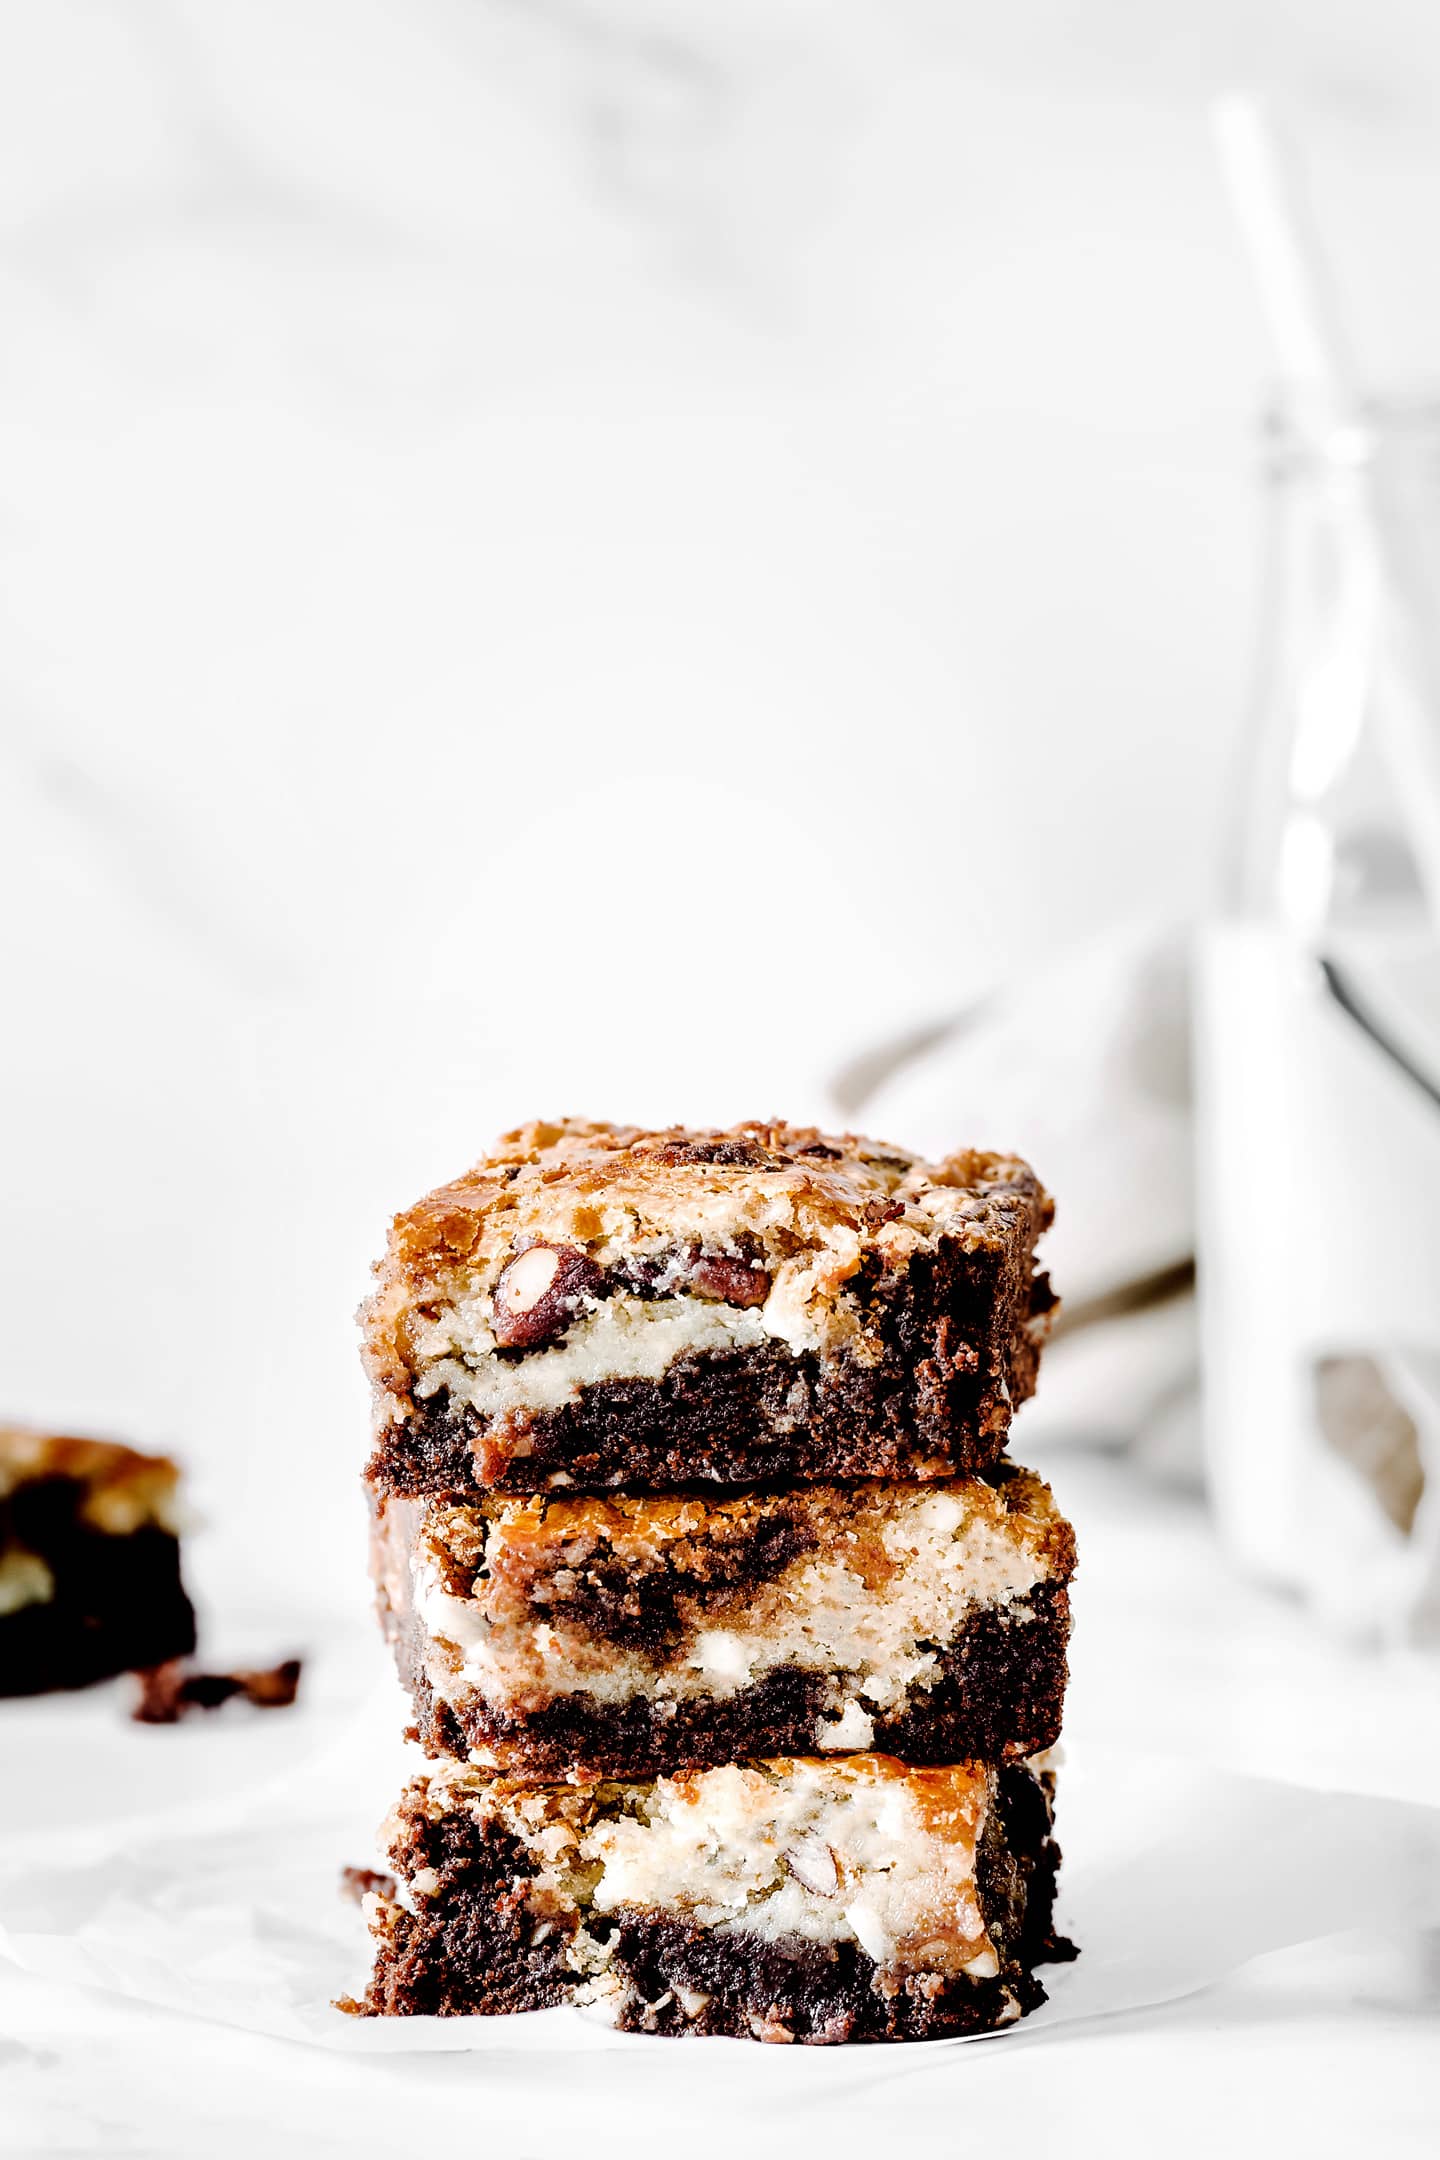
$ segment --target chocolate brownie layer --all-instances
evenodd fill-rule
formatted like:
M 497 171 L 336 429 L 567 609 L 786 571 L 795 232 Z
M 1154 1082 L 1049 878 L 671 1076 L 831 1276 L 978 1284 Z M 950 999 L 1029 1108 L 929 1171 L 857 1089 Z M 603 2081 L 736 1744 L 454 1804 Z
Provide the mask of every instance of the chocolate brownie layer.
M 571 1122 L 513 1133 L 471 1172 L 396 1219 L 363 1322 L 377 1417 L 369 1477 L 376 1491 L 415 1495 L 488 1488 L 674 1489 L 697 1483 L 757 1484 L 783 1478 L 936 1477 L 989 1466 L 1001 1454 L 1013 1409 L 1031 1393 L 1055 1300 L 1033 1257 L 1052 1205 L 1028 1166 L 1014 1158 L 967 1151 L 931 1165 L 890 1146 L 775 1124 L 657 1133 Z
M 815 1736 L 835 1730 L 835 1690 L 825 1675 L 791 1666 L 778 1667 L 734 1695 L 658 1703 L 642 1696 L 615 1706 L 581 1694 L 559 1697 L 524 1715 L 493 1707 L 477 1696 L 457 1707 L 438 1697 L 410 1642 L 397 1648 L 402 1679 L 413 1694 L 418 1738 L 432 1754 L 464 1756 L 536 1777 L 562 1777 L 571 1766 L 614 1776 L 655 1775 L 668 1768 L 710 1766 L 780 1748 L 791 1750 L 825 1744 Z M 935 1679 L 897 1712 L 864 1714 L 873 1746 L 913 1763 L 934 1765 L 961 1757 L 994 1759 L 1053 1746 L 1060 1735 L 1067 1670 L 1068 1595 L 1046 1584 L 1004 1616 L 982 1611 L 964 1624 L 956 1642 L 935 1655 Z
M 642 1784 L 528 1785 L 456 1769 L 412 1786 L 387 1825 L 389 1854 L 404 1890 L 366 1900 L 378 1956 L 364 2007 L 371 2015 L 457 2015 L 589 2003 L 622 2029 L 824 2043 L 935 2037 L 985 2030 L 1011 2022 L 1044 1998 L 1033 1966 L 1068 1949 L 1052 1938 L 1056 1850 L 1050 1835 L 1051 1778 L 1036 1766 L 911 1768 L 880 1755 L 821 1760 L 776 1759 Z
M 768 1495 L 491 1498 L 481 1504 L 379 1502 L 372 1547 L 380 1610 L 427 1747 L 538 1776 L 563 1776 L 574 1763 L 610 1776 L 639 1776 L 758 1754 L 877 1748 L 919 1763 L 1031 1755 L 1058 1738 L 1065 1683 L 1073 1534 L 1038 1476 L 1008 1464 L 986 1478 L 917 1485 L 804 1486 Z
M 10 1428 L 0 1429 L 0 1695 L 21 1695 L 79 1686 L 186 1654 L 195 1646 L 194 1614 L 181 1580 L 174 1511 L 178 1473 L 173 1462 L 108 1443 Z

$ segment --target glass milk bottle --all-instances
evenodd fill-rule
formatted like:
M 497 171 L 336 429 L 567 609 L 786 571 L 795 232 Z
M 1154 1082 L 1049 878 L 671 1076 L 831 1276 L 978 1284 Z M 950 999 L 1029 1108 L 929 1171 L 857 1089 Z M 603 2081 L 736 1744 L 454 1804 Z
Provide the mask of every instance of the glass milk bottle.
M 1425 841 L 1412 777 L 1396 754 L 1393 699 L 1417 697 L 1367 509 L 1382 463 L 1388 502 L 1403 514 L 1440 636 L 1440 407 L 1377 407 L 1364 427 L 1319 433 L 1294 412 L 1277 412 L 1267 430 L 1271 540 L 1261 695 L 1231 807 L 1231 849 L 1223 913 L 1199 939 L 1196 1026 L 1201 1304 L 1207 1474 L 1222 1539 L 1246 1569 L 1303 1595 L 1333 1623 L 1351 1633 L 1407 1638 L 1431 1633 L 1440 1614 L 1440 952 L 1416 843 Z

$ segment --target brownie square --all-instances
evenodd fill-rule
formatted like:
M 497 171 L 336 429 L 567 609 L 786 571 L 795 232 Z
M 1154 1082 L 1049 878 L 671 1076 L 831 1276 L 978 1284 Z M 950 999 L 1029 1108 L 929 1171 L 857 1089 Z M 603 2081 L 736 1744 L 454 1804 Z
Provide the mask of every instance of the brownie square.
M 749 1755 L 876 1749 L 919 1763 L 1028 1757 L 1059 1739 L 1075 1539 L 1046 1486 L 1034 1473 L 1006 1463 L 985 1477 L 914 1484 L 798 1485 L 782 1492 L 716 1496 L 492 1495 L 468 1501 L 381 1500 L 375 1504 L 371 1553 L 379 1606 L 426 1748 L 540 1778 L 563 1777 L 574 1766 L 621 1778 L 720 1764 Z
M 665 2035 L 714 2034 L 808 2044 L 919 2039 L 987 2031 L 1012 2022 L 1045 1998 L 1034 1966 L 1067 1950 L 1052 1935 L 1057 1850 L 1051 1836 L 1052 1776 L 1044 1764 L 911 1767 L 883 1755 L 814 1759 L 774 1758 L 645 1782 L 529 1784 L 455 1766 L 410 1786 L 387 1824 L 387 1850 L 401 1887 L 365 1897 L 377 1958 L 362 2010 L 373 2015 L 492 2015 L 571 2003 L 589 2007 L 620 2029 Z
M 529 1126 L 507 1136 L 472 1170 L 396 1218 L 362 1322 L 376 1415 L 368 1478 L 375 1493 L 443 1496 L 471 1489 L 659 1491 L 866 1478 L 925 1480 L 984 1470 L 1000 1459 L 1014 1408 L 1030 1395 L 1056 1301 L 1034 1255 L 1052 1204 L 1030 1168 L 1017 1158 L 968 1150 L 931 1164 L 893 1146 L 776 1123 L 650 1132 L 573 1120 Z
M 194 1613 L 181 1579 L 176 1504 L 178 1472 L 173 1462 L 116 1444 L 15 1428 L 0 1428 L 0 1695 L 14 1696 L 75 1687 L 190 1653 L 195 1643 Z

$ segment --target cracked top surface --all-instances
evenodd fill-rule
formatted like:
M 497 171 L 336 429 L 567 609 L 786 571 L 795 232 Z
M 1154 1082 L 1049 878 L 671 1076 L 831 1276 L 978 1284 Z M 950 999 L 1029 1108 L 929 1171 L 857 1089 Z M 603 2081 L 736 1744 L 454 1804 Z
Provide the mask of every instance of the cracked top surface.
M 1053 1214 L 1050 1199 L 1027 1164 L 1015 1157 L 965 1149 L 934 1163 L 887 1143 L 773 1121 L 752 1121 L 722 1130 L 675 1127 L 655 1131 L 577 1120 L 530 1124 L 506 1135 L 468 1173 L 425 1196 L 393 1221 L 375 1293 L 362 1313 L 367 1364 L 382 1404 L 394 1415 L 404 1408 L 417 1370 L 447 1346 L 427 1337 L 449 1307 L 465 1305 L 470 1354 L 530 1347 L 515 1318 L 505 1314 L 501 1276 L 517 1257 L 536 1245 L 564 1252 L 575 1269 L 572 1310 L 582 1310 L 598 1279 L 616 1278 L 648 1300 L 681 1293 L 755 1315 L 738 1329 L 785 1338 L 794 1348 L 819 1347 L 847 1330 L 844 1290 L 867 1261 L 895 1269 L 945 1236 L 976 1252 L 1032 1243 Z

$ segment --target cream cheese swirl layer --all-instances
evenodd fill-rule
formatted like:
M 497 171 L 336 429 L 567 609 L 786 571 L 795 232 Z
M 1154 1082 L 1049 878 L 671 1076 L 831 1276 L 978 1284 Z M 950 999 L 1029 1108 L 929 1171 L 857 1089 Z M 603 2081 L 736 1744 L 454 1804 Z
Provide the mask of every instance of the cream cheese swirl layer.
M 873 1737 L 873 1717 L 901 1709 L 910 1691 L 934 1681 L 941 1653 L 979 1606 L 1007 1609 L 1050 1573 L 1041 1537 L 1031 1520 L 1009 1515 L 992 1487 L 958 1482 L 948 1487 L 896 1488 L 830 1550 L 800 1554 L 769 1580 L 738 1593 L 694 1627 L 676 1655 L 667 1659 L 615 1644 L 564 1615 L 547 1620 L 544 1600 L 498 1622 L 486 1611 L 484 1576 L 470 1598 L 448 1589 L 445 1556 L 422 1537 L 414 1554 L 412 1596 L 426 1639 L 426 1669 L 437 1696 L 457 1706 L 476 1693 L 496 1707 L 579 1693 L 612 1704 L 643 1696 L 657 1703 L 733 1695 L 781 1666 L 830 1675 L 834 1683 L 814 1740 L 818 1748 L 866 1747 Z M 882 1566 L 856 1564 L 861 1533 L 882 1555 Z

